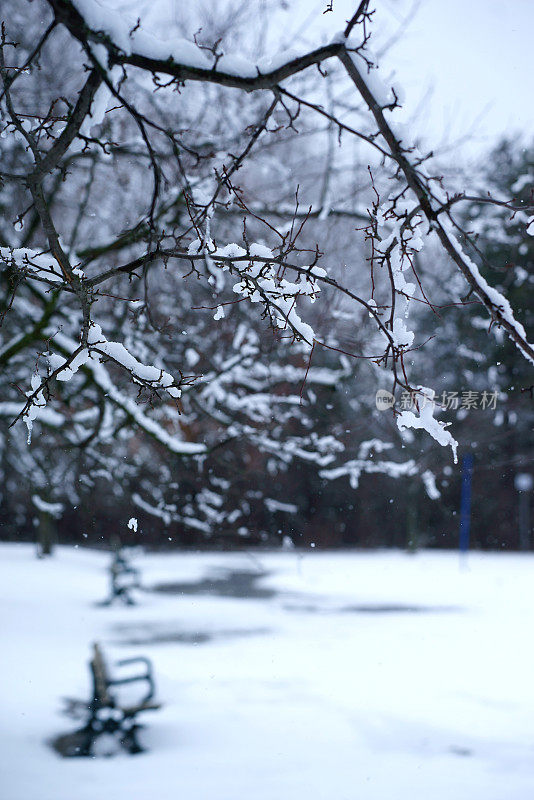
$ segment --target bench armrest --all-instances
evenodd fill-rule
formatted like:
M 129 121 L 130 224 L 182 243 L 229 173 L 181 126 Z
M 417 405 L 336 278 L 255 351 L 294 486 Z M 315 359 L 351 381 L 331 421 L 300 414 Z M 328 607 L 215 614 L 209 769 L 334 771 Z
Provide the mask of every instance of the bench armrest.
M 141 675 L 137 675 L 120 678 L 114 678 L 108 681 L 108 685 L 122 685 L 142 681 L 146 681 L 149 687 L 147 695 L 142 699 L 141 703 L 145 703 L 151 700 L 155 692 L 155 686 L 152 674 L 152 665 L 148 658 L 139 656 L 120 660 L 115 663 L 119 666 L 124 666 L 136 663 L 143 663 L 146 669 L 146 673 Z
M 146 657 L 142 656 L 138 656 L 119 660 L 115 662 L 118 666 L 123 666 L 134 663 L 144 663 L 147 668 L 147 671 L 151 671 L 152 667 L 150 660 Z

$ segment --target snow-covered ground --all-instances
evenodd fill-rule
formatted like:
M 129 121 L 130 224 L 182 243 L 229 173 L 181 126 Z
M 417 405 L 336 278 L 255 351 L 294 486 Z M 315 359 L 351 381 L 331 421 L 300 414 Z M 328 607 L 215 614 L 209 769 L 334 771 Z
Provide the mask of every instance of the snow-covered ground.
M 142 592 L 138 607 L 97 607 L 94 602 L 106 597 L 108 553 L 60 547 L 52 559 L 37 561 L 29 545 L 0 545 L 0 591 L 2 615 L 0 778 L 2 800 L 326 800 L 526 800 L 534 797 L 534 654 L 532 618 L 534 604 L 533 557 L 510 555 L 472 555 L 463 567 L 453 553 L 295 553 L 138 555 L 144 585 L 177 584 L 176 592 Z M 145 714 L 144 754 L 90 759 L 62 759 L 46 744 L 49 738 L 76 728 L 76 723 L 61 714 L 61 697 L 88 697 L 90 644 L 99 639 L 110 659 L 144 654 L 152 658 L 162 710 Z

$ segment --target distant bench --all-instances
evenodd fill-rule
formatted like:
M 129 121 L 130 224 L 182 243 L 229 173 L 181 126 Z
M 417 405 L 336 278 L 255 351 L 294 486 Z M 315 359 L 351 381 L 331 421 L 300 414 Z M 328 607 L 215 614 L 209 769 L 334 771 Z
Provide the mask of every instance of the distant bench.
M 111 590 L 109 599 L 103 602 L 102 605 L 110 605 L 117 599 L 128 605 L 134 605 L 135 602 L 132 596 L 132 590 L 140 588 L 139 570 L 138 570 L 130 564 L 123 551 L 119 548 L 115 553 L 112 559 L 109 570 L 110 574 L 110 588 Z
M 141 664 L 144 668 L 143 672 L 116 677 L 111 675 L 99 644 L 95 642 L 92 657 L 89 665 L 92 678 L 92 698 L 89 703 L 76 700 L 68 700 L 68 711 L 76 716 L 82 711 L 90 711 L 84 727 L 73 733 L 58 737 L 53 741 L 53 745 L 63 756 L 91 756 L 96 741 L 104 734 L 115 736 L 122 747 L 132 754 L 142 752 L 137 736 L 140 726 L 137 721 L 137 715 L 145 711 L 160 709 L 160 704 L 153 701 L 155 689 L 151 663 L 147 657 L 137 657 L 119 660 L 115 664 L 120 670 L 130 665 Z M 139 682 L 146 683 L 146 693 L 135 703 L 120 703 L 112 688 Z

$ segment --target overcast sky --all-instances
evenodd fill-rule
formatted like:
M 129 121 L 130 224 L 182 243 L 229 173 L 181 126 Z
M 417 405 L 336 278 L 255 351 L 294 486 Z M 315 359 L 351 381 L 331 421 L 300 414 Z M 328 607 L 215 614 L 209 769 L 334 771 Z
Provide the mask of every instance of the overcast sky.
M 421 0 L 418 4 L 411 0 L 372 0 L 371 5 L 377 9 L 374 28 L 380 40 L 385 29 L 393 30 L 415 4 L 418 9 L 396 43 L 390 48 L 382 63 L 387 71 L 394 70 L 406 93 L 405 108 L 413 111 L 431 87 L 433 91 L 418 120 L 418 128 L 432 140 L 447 134 L 451 140 L 472 131 L 478 148 L 503 133 L 525 132 L 530 138 L 534 129 L 534 65 L 532 54 L 534 31 L 534 0 Z M 316 9 L 318 24 L 332 32 L 338 31 L 357 6 L 356 0 L 333 0 L 333 12 L 323 16 L 319 11 L 327 6 L 326 0 L 288 0 L 289 13 L 297 11 L 305 19 Z

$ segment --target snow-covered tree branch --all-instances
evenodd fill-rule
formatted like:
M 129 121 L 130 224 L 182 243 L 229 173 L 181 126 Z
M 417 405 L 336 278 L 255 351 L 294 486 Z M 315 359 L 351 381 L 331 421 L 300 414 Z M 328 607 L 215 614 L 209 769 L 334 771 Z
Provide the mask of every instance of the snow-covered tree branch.
M 418 152 L 394 117 L 403 95 L 399 87 L 382 84 L 371 48 L 373 9 L 367 1 L 355 5 L 354 15 L 333 42 L 303 52 L 277 53 L 250 59 L 243 32 L 232 53 L 222 41 L 201 32 L 191 40 L 175 36 L 159 38 L 98 0 L 44 0 L 21 6 L 3 22 L 0 52 L 2 140 L 0 259 L 2 290 L 0 363 L 7 377 L 0 405 L 0 415 L 53 428 L 71 447 L 88 449 L 95 470 L 111 440 L 133 443 L 140 430 L 164 451 L 194 464 L 199 484 L 181 509 L 166 495 L 158 468 L 145 484 L 160 497 L 150 502 L 137 490 L 138 504 L 169 520 L 195 520 L 207 530 L 247 511 L 215 500 L 214 485 L 206 489 L 205 461 L 237 441 L 261 453 L 273 472 L 298 459 L 314 464 L 323 478 L 349 477 L 355 486 L 361 473 L 427 474 L 427 464 L 374 458 L 409 429 L 423 429 L 438 443 L 456 450 L 457 441 L 440 419 L 436 390 L 412 376 L 411 363 L 425 347 L 414 308 L 431 309 L 436 333 L 440 329 L 439 304 L 430 295 L 433 256 L 425 262 L 424 247 L 446 260 L 457 273 L 447 292 L 446 304 L 460 307 L 476 300 L 484 307 L 489 326 L 502 329 L 527 361 L 534 362 L 534 348 L 509 299 L 482 275 L 462 207 L 489 203 L 531 221 L 533 207 L 468 186 L 449 188 L 431 157 Z M 374 449 L 348 443 L 317 418 L 315 386 L 354 381 L 354 396 L 365 368 L 369 385 L 407 392 L 416 399 L 413 412 L 392 405 L 390 434 Z M 358 168 L 358 192 L 354 191 L 346 166 L 345 143 L 356 140 L 367 148 Z M 227 492 L 226 466 L 214 479 Z M 309 165 L 316 160 L 325 166 L 315 175 Z

